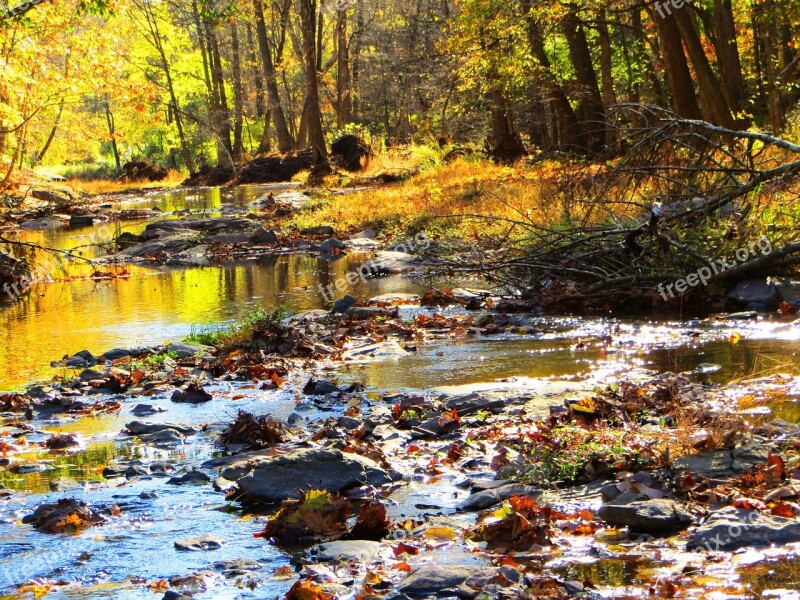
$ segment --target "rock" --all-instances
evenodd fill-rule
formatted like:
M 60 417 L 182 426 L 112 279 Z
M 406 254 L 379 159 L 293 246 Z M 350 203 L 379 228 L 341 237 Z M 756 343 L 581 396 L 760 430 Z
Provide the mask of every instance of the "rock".
M 300 230 L 299 234 L 306 236 L 333 235 L 334 233 L 334 228 L 330 226 L 316 226 L 314 227 L 304 228 Z
M 664 534 L 677 532 L 689 526 L 693 520 L 690 514 L 677 505 L 674 501 L 665 499 L 639 500 L 628 502 L 627 492 L 618 497 L 610 502 L 603 505 L 598 512 L 598 517 L 614 526 L 626 526 L 635 531 L 653 534 Z
M 675 460 L 671 465 L 672 470 L 679 473 L 688 472 L 709 479 L 726 479 L 767 461 L 771 448 L 758 443 L 746 446 L 739 447 L 732 451 L 728 450 L 710 451 L 688 456 Z
M 126 467 L 118 465 L 109 465 L 104 468 L 102 475 L 105 479 L 110 479 L 124 476 L 127 469 Z
M 345 244 L 339 240 L 335 238 L 330 238 L 318 246 L 317 250 L 324 254 L 333 254 L 337 252 L 340 252 L 346 248 Z
M 708 520 L 690 535 L 687 544 L 687 550 L 730 551 L 749 546 L 781 545 L 800 541 L 800 520 L 770 515 L 756 510 L 751 511 L 732 507 L 727 507 L 711 514 Z
M 308 382 L 303 389 L 303 393 L 307 395 L 317 395 L 321 396 L 330 394 L 341 390 L 334 384 L 324 380 L 319 380 L 315 381 L 312 377 Z
M 391 476 L 374 462 L 366 458 L 350 454 L 345 455 L 340 450 L 312 449 L 302 449 L 281 456 L 267 457 L 247 475 L 238 480 L 239 489 L 252 500 L 275 504 L 285 499 L 295 497 L 305 489 L 325 489 L 333 493 L 339 492 L 366 483 L 376 486 L 381 486 L 392 481 Z
M 120 179 L 127 182 L 138 181 L 146 181 L 151 182 L 162 181 L 167 178 L 168 174 L 167 170 L 157 165 L 144 160 L 132 160 L 124 164 L 122 168 L 122 173 Z
M 55 217 L 44 217 L 25 221 L 20 224 L 20 228 L 31 230 L 52 229 L 66 226 L 68 223 L 65 221 Z
M 717 317 L 721 320 L 737 321 L 744 320 L 754 320 L 758 319 L 758 313 L 755 311 L 747 311 L 745 312 L 732 313 L 723 315 Z
M 196 383 L 191 383 L 184 388 L 185 389 L 175 391 L 171 397 L 171 401 L 178 403 L 190 403 L 195 404 L 207 402 L 213 399 L 212 395 L 201 387 Z
M 336 301 L 332 309 L 331 310 L 331 314 L 340 314 L 344 313 L 349 309 L 354 306 L 357 302 L 356 298 L 349 295 L 347 295 L 342 298 Z
M 176 354 L 179 359 L 189 358 L 196 355 L 205 353 L 214 349 L 211 347 L 197 344 L 175 343 L 171 343 L 166 346 L 165 351 L 167 352 Z
M 251 239 L 254 244 L 261 245 L 277 245 L 279 242 L 277 235 L 272 231 L 261 227 L 252 234 Z
M 779 300 L 795 307 L 800 307 L 800 280 L 788 278 L 771 278 L 771 282 L 775 285 Z
M 419 305 L 421 298 L 418 294 L 402 293 L 390 293 L 373 297 L 366 302 L 367 306 L 387 306 L 410 305 Z
M 36 199 L 64 206 L 69 205 L 71 200 L 68 194 L 61 194 L 48 190 L 33 190 L 30 195 Z
M 352 431 L 357 429 L 363 424 L 360 420 L 355 418 L 344 416 L 340 416 L 337 420 L 337 426 L 347 431 Z
M 184 443 L 184 436 L 177 430 L 168 428 L 146 434 L 140 435 L 139 438 L 144 444 L 163 445 L 175 445 Z
M 411 596 L 424 596 L 438 594 L 446 590 L 453 592 L 469 578 L 482 570 L 480 566 L 464 566 L 450 565 L 446 566 L 432 565 L 425 565 L 416 569 L 397 586 L 398 591 Z
M 351 239 L 373 239 L 377 237 L 377 231 L 368 229 L 351 236 Z
M 213 567 L 218 570 L 222 571 L 223 576 L 229 579 L 232 579 L 251 576 L 256 571 L 263 567 L 262 563 L 256 560 L 243 558 L 231 559 L 221 561 L 214 563 Z
M 149 469 L 141 465 L 131 465 L 126 469 L 124 474 L 127 479 L 132 479 L 136 477 L 149 476 L 150 474 Z
M 155 423 L 144 421 L 133 421 L 124 425 L 130 434 L 135 435 L 148 434 L 165 430 L 170 429 L 177 431 L 184 435 L 193 435 L 199 431 L 193 427 L 187 426 L 183 426 L 171 423 Z
M 88 361 L 94 360 L 96 358 L 87 350 L 83 350 L 78 352 L 74 355 L 76 357 L 80 357 Z
M 373 153 L 371 146 L 361 137 L 351 134 L 345 134 L 336 139 L 331 146 L 331 156 L 334 162 L 339 165 L 344 169 L 352 172 L 363 171 L 368 165 Z
M 92 525 L 101 523 L 105 520 L 87 505 L 74 499 L 62 499 L 54 503 L 46 503 L 41 505 L 31 514 L 24 517 L 22 523 L 31 524 L 38 530 L 44 533 L 61 533 L 67 531 L 71 531 Z
M 209 551 L 221 549 L 223 546 L 223 541 L 222 539 L 212 535 L 205 535 L 203 536 L 175 541 L 174 544 L 175 549 L 181 551 Z
M 336 541 L 320 544 L 317 548 L 319 560 L 324 562 L 329 561 L 355 561 L 361 563 L 370 563 L 377 559 L 381 549 L 380 542 L 360 540 L 354 540 L 350 541 Z
M 740 282 L 734 289 L 729 292 L 728 297 L 743 305 L 754 303 L 762 304 L 770 307 L 777 306 L 778 298 L 777 290 L 774 284 L 768 281 L 757 279 Z
M 71 227 L 92 226 L 94 223 L 94 215 L 73 215 L 70 217 L 69 226 Z
M 504 400 L 500 398 L 491 398 L 479 393 L 473 393 L 465 395 L 451 398 L 446 401 L 447 408 L 457 410 L 459 416 L 466 416 L 482 411 L 497 413 L 501 412 L 506 404 Z
M 542 490 L 523 484 L 513 484 L 508 484 L 492 489 L 480 491 L 471 495 L 458 506 L 458 510 L 465 511 L 475 511 L 485 509 L 500 503 L 514 496 L 527 496 L 537 498 L 543 494 Z
M 49 486 L 51 491 L 58 492 L 73 489 L 77 489 L 82 488 L 81 484 L 77 481 L 73 479 L 65 477 L 61 477 L 50 481 Z
M 166 411 L 163 408 L 158 406 L 145 404 L 137 404 L 131 411 L 133 415 L 140 416 L 148 416 Z
M 177 485 L 196 484 L 201 485 L 210 482 L 211 478 L 203 472 L 195 470 L 192 470 L 180 477 L 173 477 L 167 480 L 166 484 Z
M 346 361 L 351 360 L 368 357 L 375 358 L 379 357 L 384 358 L 399 357 L 408 355 L 408 351 L 406 350 L 395 341 L 387 341 L 379 343 L 348 350 L 342 354 L 342 360 Z
M 344 314 L 350 319 L 354 321 L 367 321 L 379 317 L 395 318 L 400 314 L 396 307 L 392 308 L 370 307 L 357 307 L 355 306 L 348 309 Z
M 112 349 L 104 353 L 102 356 L 105 360 L 113 361 L 131 356 L 131 351 L 126 349 L 122 349 L 116 348 L 117 349 Z
M 422 266 L 423 262 L 420 258 L 413 255 L 402 252 L 394 251 L 378 251 L 368 263 L 376 274 L 387 273 L 392 274 L 412 272 L 418 271 Z

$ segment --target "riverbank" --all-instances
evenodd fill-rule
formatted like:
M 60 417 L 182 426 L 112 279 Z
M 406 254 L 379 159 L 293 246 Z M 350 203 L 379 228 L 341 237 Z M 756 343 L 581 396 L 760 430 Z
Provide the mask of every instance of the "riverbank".
M 656 588 L 662 593 L 737 591 L 746 598 L 777 588 L 754 574 L 763 566 L 785 573 L 794 558 L 796 449 L 798 381 L 789 375 L 755 379 L 732 385 L 707 383 L 720 369 L 706 362 L 676 375 L 617 361 L 550 378 L 513 377 L 492 381 L 491 370 L 477 368 L 474 383 L 459 386 L 457 377 L 439 373 L 440 386 L 409 388 L 370 384 L 369 371 L 390 369 L 417 354 L 434 356 L 460 346 L 469 356 L 470 337 L 495 339 L 497 349 L 511 345 L 513 336 L 553 337 L 530 316 L 496 314 L 490 319 L 442 308 L 414 309 L 406 296 L 333 315 L 322 310 L 279 321 L 273 316 L 225 338 L 226 348 L 174 344 L 159 348 L 106 350 L 100 357 L 84 351 L 65 360 L 77 377 L 29 389 L 27 394 L 5 396 L 5 443 L 3 541 L 9 553 L 0 559 L 8 590 L 46 590 L 56 596 L 140 598 L 159 592 L 217 598 L 245 594 L 300 598 L 301 589 L 318 597 L 469 597 L 525 597 L 532 589 L 558 598 L 596 594 L 635 598 Z M 704 328 L 698 323 L 657 333 L 620 325 L 589 330 L 567 349 L 574 361 L 623 353 L 647 355 L 647 340 L 658 346 L 672 339 L 679 349 Z M 44 503 L 67 498 L 87 504 L 41 509 L 32 525 L 18 522 Z M 703 545 L 733 527 L 738 534 L 718 548 Z M 783 333 L 797 340 L 797 323 L 786 322 Z M 717 333 L 734 348 L 733 326 Z M 764 549 L 764 542 L 777 539 L 787 545 Z

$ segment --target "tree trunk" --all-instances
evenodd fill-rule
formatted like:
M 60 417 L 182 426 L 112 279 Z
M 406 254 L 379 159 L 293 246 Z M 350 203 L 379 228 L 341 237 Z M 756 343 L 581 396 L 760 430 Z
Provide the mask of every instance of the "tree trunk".
M 731 0 L 714 0 L 714 20 L 715 32 L 714 43 L 717 61 L 725 88 L 731 103 L 731 109 L 737 114 L 744 109 L 747 96 L 747 92 L 742 70 L 736 36 L 736 32 Z
M 351 86 L 349 58 L 348 38 L 347 33 L 347 12 L 343 10 L 338 12 L 337 21 L 337 126 L 341 129 L 352 120 L 352 109 Z
M 611 43 L 611 39 L 606 18 L 606 11 L 601 9 L 597 23 L 598 38 L 600 49 L 600 68 L 602 88 L 602 98 L 605 114 L 617 103 L 616 95 L 614 90 L 613 69 L 613 57 Z M 610 147 L 614 144 L 615 139 L 614 130 L 611 126 L 606 129 L 606 145 Z
M 524 13 L 526 17 L 526 31 L 529 47 L 532 55 L 542 68 L 545 74 L 545 93 L 546 99 L 552 106 L 556 120 L 555 145 L 564 150 L 575 150 L 577 143 L 576 135 L 578 131 L 577 117 L 563 87 L 556 80 L 552 73 L 552 67 L 546 52 L 540 28 L 532 10 L 532 0 L 521 0 Z
M 651 11 L 651 16 L 657 28 L 664 64 L 667 82 L 670 91 L 672 107 L 676 114 L 687 119 L 701 119 L 701 114 L 691 74 L 680 37 L 680 33 L 673 15 L 662 16 Z
M 110 109 L 110 105 L 107 97 L 104 104 L 107 126 L 116 168 L 118 172 L 121 172 L 121 163 L 116 140 L 115 121 L 112 113 Z
M 496 90 L 492 96 L 493 105 L 492 112 L 492 128 L 491 151 L 492 157 L 501 162 L 511 162 L 525 155 L 526 151 L 518 133 L 515 129 L 513 122 L 513 117 L 502 91 Z
M 577 82 L 580 87 L 579 115 L 584 141 L 585 149 L 591 152 L 600 152 L 605 145 L 606 132 L 605 113 L 597 79 L 582 22 L 575 12 L 571 12 L 562 21 L 561 25 L 569 47 L 570 58 L 574 68 Z
M 290 152 L 294 147 L 294 141 L 289 131 L 278 88 L 275 69 L 264 17 L 262 0 L 252 0 L 255 12 L 257 36 L 270 111 L 277 138 L 279 152 Z
M 327 161 L 327 150 L 322 123 L 321 109 L 318 85 L 316 32 L 316 2 L 312 0 L 300 0 L 300 10 L 302 37 L 304 74 L 307 96 L 307 108 L 309 143 L 316 154 L 317 161 L 321 163 Z
M 234 111 L 233 144 L 233 157 L 234 161 L 240 161 L 244 154 L 243 134 L 244 96 L 242 77 L 240 49 L 238 34 L 238 29 L 234 20 L 230 24 L 232 68 Z
M 724 93 L 720 93 L 721 88 L 708 60 L 695 24 L 687 7 L 683 6 L 682 8 L 674 8 L 673 13 L 677 26 L 686 48 L 697 78 L 702 108 L 706 119 L 714 124 L 731 129 L 737 128 L 732 116 L 731 110 Z

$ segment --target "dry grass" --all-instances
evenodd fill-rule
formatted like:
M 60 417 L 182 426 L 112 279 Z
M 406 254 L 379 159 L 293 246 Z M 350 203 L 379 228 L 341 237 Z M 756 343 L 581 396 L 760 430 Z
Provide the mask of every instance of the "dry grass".
M 89 180 L 71 179 L 66 182 L 67 185 L 87 195 L 99 195 L 147 189 L 173 188 L 178 186 L 186 179 L 186 175 L 180 171 L 171 168 L 166 179 L 162 181 L 154 182 L 137 181 L 131 182 L 125 182 L 114 179 L 103 179 Z
M 522 163 L 512 166 L 502 166 L 487 160 L 458 159 L 450 163 L 434 166 L 400 183 L 343 195 L 324 194 L 311 206 L 296 217 L 295 224 L 301 227 L 334 224 L 338 230 L 350 232 L 370 227 L 389 233 L 413 233 L 424 228 L 429 233 L 447 234 L 465 240 L 483 239 L 487 236 L 505 235 L 512 226 L 511 221 L 529 221 L 549 226 L 580 217 L 584 208 L 561 195 L 558 190 L 567 168 L 561 162 L 544 162 L 531 166 Z M 407 156 L 399 168 L 395 156 L 376 156 L 368 172 L 381 172 L 410 168 L 414 161 L 413 156 Z M 523 235 L 524 228 L 515 226 L 511 236 Z M 491 215 L 492 220 L 470 218 L 477 215 Z

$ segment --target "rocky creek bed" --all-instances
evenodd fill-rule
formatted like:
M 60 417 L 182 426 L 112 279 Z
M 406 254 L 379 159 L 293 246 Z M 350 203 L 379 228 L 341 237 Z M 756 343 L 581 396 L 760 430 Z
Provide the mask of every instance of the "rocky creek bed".
M 1 395 L 3 474 L 0 568 L 3 589 L 11 595 L 49 594 L 55 597 L 365 598 L 698 597 L 792 597 L 800 586 L 791 568 L 800 538 L 800 427 L 774 415 L 800 398 L 800 380 L 785 374 L 727 384 L 709 384 L 710 364 L 682 373 L 657 372 L 625 364 L 560 378 L 515 379 L 433 389 L 372 388 L 359 384 L 358 365 L 381 367 L 432 344 L 454 344 L 467 336 L 546 336 L 530 315 L 434 308 L 403 319 L 398 306 L 415 300 L 401 295 L 352 306 L 339 313 L 312 311 L 282 320 L 270 318 L 254 327 L 252 334 L 224 348 L 184 344 L 78 353 L 56 362 L 77 376 Z M 609 353 L 636 346 L 637 332 L 618 328 L 582 338 L 573 351 L 595 350 Z M 683 330 L 684 341 L 703 328 L 698 323 Z M 787 321 L 781 327 L 790 332 L 800 325 Z

